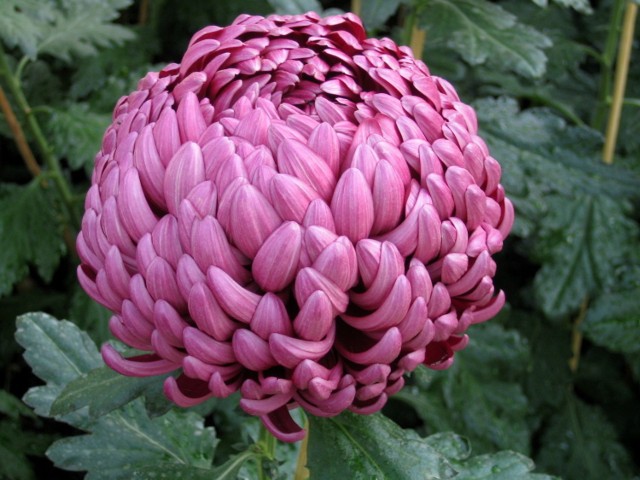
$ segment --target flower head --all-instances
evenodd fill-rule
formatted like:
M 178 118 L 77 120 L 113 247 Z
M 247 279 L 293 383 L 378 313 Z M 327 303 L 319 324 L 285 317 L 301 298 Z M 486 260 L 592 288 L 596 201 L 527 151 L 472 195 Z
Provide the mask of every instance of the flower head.
M 108 345 L 101 350 L 106 364 L 125 375 L 149 376 L 181 369 L 180 375 L 166 379 L 164 393 L 177 404 L 187 406 L 240 391 L 242 409 L 259 417 L 280 440 L 295 441 L 305 435 L 287 411 L 297 404 L 315 416 L 333 416 L 346 409 L 365 414 L 377 411 L 403 386 L 403 374 L 422 364 L 435 369 L 448 368 L 455 352 L 467 344 L 466 328 L 493 317 L 504 305 L 504 295 L 493 288 L 496 265 L 490 256 L 501 249 L 515 213 L 500 183 L 500 167 L 478 135 L 475 111 L 460 101 L 453 87 L 389 39 L 368 39 L 358 18 L 351 14 L 322 18 L 312 13 L 297 16 L 240 16 L 229 28 L 207 27 L 195 34 L 181 62 L 144 76 L 135 92 L 119 100 L 97 157 L 77 248 L 82 261 L 77 273 L 84 290 L 114 313 L 109 328 L 123 342 L 148 354 L 126 359 Z

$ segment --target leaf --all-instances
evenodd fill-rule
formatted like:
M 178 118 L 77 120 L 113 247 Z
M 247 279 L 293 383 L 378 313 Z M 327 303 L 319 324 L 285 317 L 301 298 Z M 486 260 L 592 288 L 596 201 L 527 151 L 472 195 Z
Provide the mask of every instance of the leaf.
M 39 456 L 43 456 L 44 452 L 48 446 L 53 440 L 53 435 L 38 433 L 25 429 L 21 422 L 13 419 L 0 419 L 0 478 L 14 480 L 30 480 L 36 478 L 30 457 Z
M 107 114 L 92 112 L 86 103 L 70 103 L 60 108 L 53 108 L 46 124 L 48 135 L 57 155 L 66 159 L 72 169 L 78 169 L 85 166 L 92 166 L 95 157 L 100 148 L 104 132 L 111 120 L 111 116 Z
M 312 478 L 347 478 L 355 480 L 376 478 L 397 480 L 434 479 L 453 478 L 454 472 L 446 460 L 431 447 L 429 443 L 410 430 L 403 430 L 389 419 L 380 414 L 365 416 L 348 413 L 344 413 L 339 416 L 331 418 L 322 418 L 310 417 L 308 453 L 308 466 Z
M 37 44 L 43 34 L 38 25 L 42 22 L 50 21 L 53 17 L 53 12 L 52 5 L 48 2 L 43 3 L 37 0 L 3 0 L 0 4 L 0 37 L 6 44 L 10 48 L 19 47 L 25 55 L 34 60 L 37 53 Z
M 565 408 L 552 416 L 547 429 L 541 437 L 541 447 L 537 460 L 538 466 L 553 473 L 561 474 L 567 478 L 632 478 L 633 468 L 628 454 L 618 440 L 616 432 L 600 408 L 587 405 L 574 397 L 569 397 Z
M 22 399 L 40 416 L 49 417 L 52 404 L 68 383 L 102 364 L 102 360 L 96 347 L 87 334 L 81 331 L 72 323 L 64 320 L 60 321 L 44 313 L 31 313 L 20 316 L 17 321 L 16 340 L 25 349 L 24 358 L 31 367 L 35 375 L 47 383 L 43 386 L 31 387 Z M 77 426 L 84 426 L 87 422 L 86 412 L 75 412 L 56 419 Z
M 246 451 L 230 457 L 225 463 L 214 468 L 209 474 L 209 479 L 213 478 L 221 480 L 235 480 L 241 467 L 249 460 L 258 458 L 257 454 L 251 451 Z
M 528 411 L 528 402 L 520 383 L 529 365 L 529 352 L 527 344 L 515 330 L 508 331 L 497 324 L 474 325 L 469 346 L 463 351 L 456 353 L 456 360 L 451 368 L 444 372 L 431 372 L 426 383 L 423 376 L 415 374 L 428 370 L 424 367 L 416 371 L 411 380 L 412 385 L 400 391 L 393 398 L 411 406 L 423 421 L 427 432 L 454 431 L 468 437 L 476 452 L 490 452 L 499 449 L 513 449 L 525 454 L 529 452 L 529 438 L 532 430 L 524 418 Z
M 128 479 L 132 477 L 132 472 L 137 472 L 138 478 L 152 478 L 145 475 L 145 470 L 156 471 L 160 468 L 183 470 L 183 474 L 192 468 L 210 469 L 213 453 L 217 442 L 213 428 L 204 426 L 204 419 L 193 412 L 179 411 L 174 410 L 161 417 L 149 419 L 140 399 L 101 418 L 90 427 L 91 434 L 66 438 L 56 441 L 47 451 L 47 456 L 60 468 L 73 471 L 87 471 L 87 480 L 116 479 Z
M 366 29 L 370 31 L 378 29 L 384 25 L 391 16 L 395 13 L 398 8 L 405 0 L 368 0 L 370 1 L 363 2 L 360 16 Z
M 628 254 L 633 247 L 633 238 L 638 227 L 624 215 L 624 206 L 613 199 L 602 195 L 594 196 L 577 196 L 571 200 L 564 197 L 554 196 L 549 198 L 550 211 L 539 234 L 543 239 L 538 246 L 539 254 L 544 263 L 535 278 L 534 285 L 538 304 L 546 315 L 552 318 L 556 318 L 576 310 L 587 296 L 605 287 L 612 282 L 616 268 L 624 263 Z
M 513 71 L 525 77 L 541 77 L 545 71 L 546 56 L 543 49 L 551 46 L 550 40 L 540 32 L 518 21 L 516 17 L 497 5 L 484 0 L 426 0 L 420 20 L 422 26 L 426 29 L 429 42 L 445 45 L 460 54 L 465 61 L 472 65 L 486 64 L 503 71 Z
M 0 390 L 0 413 L 5 415 L 12 420 L 17 420 L 21 415 L 24 416 L 34 418 L 35 416 L 32 411 L 25 406 L 21 401 L 6 390 Z
M 163 383 L 166 376 L 158 376 L 137 378 L 124 376 L 103 365 L 83 375 L 70 382 L 59 395 L 51 407 L 50 415 L 55 416 L 67 414 L 84 407 L 89 407 L 89 417 L 94 420 L 126 404 L 142 395 L 150 388 Z
M 454 463 L 457 473 L 455 480 L 479 480 L 483 479 L 490 480 L 550 480 L 556 478 L 548 475 L 531 473 L 535 466 L 533 461 L 519 453 L 508 451 L 494 453 L 477 456 L 460 463 Z
M 94 342 L 99 345 L 112 338 L 108 326 L 109 320 L 112 315 L 110 311 L 89 297 L 83 289 L 77 284 L 73 290 L 69 315 L 69 320 L 90 335 Z
M 608 292 L 596 298 L 591 304 L 582 327 L 585 336 L 596 344 L 607 348 L 615 352 L 626 353 L 640 353 L 640 287 L 633 290 Z
M 57 199 L 52 185 L 43 186 L 41 179 L 35 179 L 26 186 L 20 186 L 5 184 L 0 186 L 0 296 L 10 292 L 14 284 L 21 280 L 28 274 L 30 265 L 36 266 L 39 274 L 45 281 L 49 281 L 66 249 L 61 233 L 61 222 L 56 209 Z
M 588 0 L 552 0 L 557 4 L 564 7 L 571 8 L 575 10 L 585 14 L 590 14 L 594 12 L 590 5 Z M 532 0 L 535 4 L 541 7 L 548 7 L 548 0 Z
M 70 63 L 73 57 L 82 57 L 96 54 L 98 48 L 121 44 L 126 41 L 134 38 L 133 32 L 128 28 L 112 23 L 119 15 L 118 10 L 129 6 L 133 2 L 130 0 L 79 0 L 72 2 L 66 2 L 58 4 L 59 8 L 53 11 L 53 20 L 40 26 L 43 33 L 37 47 L 39 54 L 48 54 Z
M 318 0 L 267 0 L 277 14 L 303 14 L 310 11 L 314 11 L 320 14 L 323 10 L 322 6 Z

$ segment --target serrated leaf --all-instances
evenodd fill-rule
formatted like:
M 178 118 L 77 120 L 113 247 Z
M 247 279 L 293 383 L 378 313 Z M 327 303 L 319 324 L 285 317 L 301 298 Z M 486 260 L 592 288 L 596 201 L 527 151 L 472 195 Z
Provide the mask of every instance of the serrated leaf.
M 53 17 L 51 21 L 41 25 L 42 37 L 38 42 L 37 49 L 39 54 L 48 54 L 68 62 L 74 57 L 81 57 L 96 54 L 98 48 L 117 45 L 134 38 L 134 34 L 129 28 L 112 23 L 119 15 L 118 10 L 130 5 L 131 1 L 78 0 L 74 2 L 66 2 L 58 4 L 58 8 L 53 11 Z
M 402 480 L 453 478 L 454 473 L 448 462 L 425 441 L 412 431 L 403 429 L 381 414 L 362 416 L 346 412 L 337 417 L 331 418 L 322 418 L 310 417 L 308 453 L 308 466 L 312 478 L 347 478 L 355 480 L 376 478 Z
M 592 14 L 593 10 L 590 5 L 588 0 L 552 0 L 557 4 L 564 7 L 568 8 L 572 8 L 575 10 L 585 14 Z M 531 0 L 537 5 L 543 7 L 548 7 L 548 0 Z
M 80 331 L 76 325 L 64 320 L 60 321 L 49 315 L 42 313 L 29 313 L 17 318 L 16 340 L 25 350 L 24 357 L 36 376 L 45 381 L 47 385 L 33 387 L 26 393 L 23 399 L 38 415 L 48 417 L 53 403 L 66 385 L 81 375 L 100 366 L 103 362 L 95 345 L 85 332 Z M 87 422 L 86 412 L 75 412 L 57 419 L 75 426 L 84 426 Z
M 536 461 L 540 467 L 547 471 L 571 478 L 632 478 L 633 468 L 628 454 L 618 440 L 616 432 L 600 408 L 587 405 L 574 397 L 569 397 L 565 408 L 552 416 L 547 429 L 541 438 L 541 448 Z
M 47 133 L 58 156 L 65 158 L 72 169 L 78 169 L 84 166 L 92 166 L 96 154 L 100 148 L 104 132 L 111 120 L 110 114 L 92 112 L 87 104 L 81 103 L 70 103 L 61 108 L 53 108 L 46 124 Z
M 516 331 L 508 331 L 496 324 L 483 324 L 474 327 L 470 335 L 471 341 L 466 349 L 456 354 L 456 360 L 451 368 L 444 372 L 433 372 L 425 385 L 417 374 L 412 380 L 413 385 L 402 390 L 393 397 L 411 406 L 423 421 L 428 432 L 454 431 L 469 438 L 475 452 L 490 452 L 499 449 L 511 449 L 528 454 L 531 429 L 524 418 L 528 410 L 528 401 L 519 382 L 529 365 L 529 350 L 525 342 Z
M 586 297 L 611 283 L 616 267 L 624 263 L 625 256 L 630 250 L 637 226 L 624 216 L 624 206 L 609 197 L 594 196 L 578 196 L 571 200 L 564 197 L 555 196 L 549 198 L 550 211 L 540 234 L 543 239 L 538 247 L 544 263 L 535 278 L 534 285 L 538 303 L 545 314 L 552 318 L 562 316 L 576 310 Z
M 28 273 L 30 264 L 36 266 L 39 274 L 46 281 L 50 280 L 62 256 L 67 250 L 62 238 L 61 223 L 56 210 L 57 199 L 52 185 L 43 186 L 42 180 L 34 179 L 30 184 L 23 186 L 5 184 L 0 186 L 0 296 L 10 292 L 14 284 L 19 281 Z
M 607 348 L 613 351 L 623 353 L 640 353 L 640 289 L 626 291 L 608 292 L 598 297 L 591 303 L 582 327 L 586 337 L 596 344 Z
M 454 464 L 457 471 L 456 480 L 550 480 L 556 478 L 548 475 L 542 474 L 531 473 L 535 466 L 533 461 L 519 453 L 506 451 L 496 453 L 480 455 L 467 460 L 463 462 Z
M 36 0 L 3 0 L 0 4 L 0 37 L 9 48 L 19 47 L 26 56 L 34 60 L 37 53 L 37 44 L 43 34 L 39 27 L 43 22 L 50 21 L 53 17 L 53 9 L 51 3 L 47 2 L 44 3 Z
M 35 417 L 32 411 L 25 406 L 21 401 L 6 390 L 0 390 L 0 413 L 5 415 L 13 420 L 17 420 L 21 415 L 32 418 Z
M 221 480 L 235 480 L 242 466 L 249 460 L 257 458 L 257 454 L 251 451 L 246 451 L 239 454 L 232 456 L 224 463 L 213 469 L 208 478 L 213 478 Z
M 145 468 L 155 469 L 159 467 L 176 468 L 193 468 L 210 469 L 213 453 L 217 442 L 213 428 L 204 426 L 204 418 L 192 412 L 174 410 L 161 417 L 150 420 L 141 401 L 137 400 L 120 409 L 102 417 L 90 427 L 91 434 L 66 438 L 56 441 L 47 451 L 47 456 L 60 468 L 73 471 L 87 471 L 86 480 L 119 479 L 130 479 L 133 472 L 144 473 Z
M 388 19 L 395 13 L 398 8 L 405 0 L 368 0 L 370 1 L 363 2 L 360 16 L 367 30 L 375 30 L 383 26 Z
M 426 29 L 429 42 L 445 45 L 454 50 L 467 62 L 472 65 L 484 64 L 505 71 L 513 71 L 526 77 L 541 77 L 545 71 L 546 56 L 543 50 L 551 45 L 550 40 L 540 32 L 518 21 L 517 17 L 495 4 L 484 0 L 428 0 L 424 2 L 423 13 L 420 20 L 422 26 Z
M 318 0 L 267 0 L 277 14 L 303 14 L 310 11 L 314 11 L 320 14 L 323 10 L 322 6 Z
M 161 385 L 167 376 L 139 377 L 126 377 L 105 366 L 102 366 L 87 373 L 70 382 L 64 389 L 53 404 L 50 411 L 50 415 L 55 416 L 64 415 L 88 406 L 90 419 L 94 420 L 126 404 L 142 395 L 149 389 Z

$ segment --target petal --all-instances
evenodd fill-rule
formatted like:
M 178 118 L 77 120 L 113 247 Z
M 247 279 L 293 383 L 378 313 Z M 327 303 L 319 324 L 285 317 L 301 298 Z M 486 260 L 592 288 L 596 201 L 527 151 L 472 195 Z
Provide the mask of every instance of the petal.
M 337 234 L 346 236 L 354 243 L 363 238 L 367 237 L 371 231 L 374 220 L 374 208 L 372 194 L 364 176 L 358 169 L 349 168 L 343 174 L 337 184 L 331 203 L 331 209 L 334 215 Z
M 292 282 L 298 268 L 302 238 L 302 230 L 296 222 L 285 222 L 270 235 L 257 252 L 252 265 L 252 271 L 254 279 L 263 290 L 273 292 L 282 290 Z

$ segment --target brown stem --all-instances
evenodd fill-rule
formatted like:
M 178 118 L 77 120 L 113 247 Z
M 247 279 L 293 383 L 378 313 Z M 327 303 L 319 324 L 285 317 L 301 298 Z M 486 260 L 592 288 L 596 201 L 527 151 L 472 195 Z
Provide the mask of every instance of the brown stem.
M 626 83 L 633 42 L 634 30 L 638 7 L 633 1 L 628 1 L 625 12 L 616 67 L 613 95 L 609 119 L 606 132 L 605 143 L 603 151 L 603 159 L 605 163 L 611 164 L 613 160 L 618 133 Z
M 351 3 L 351 11 L 355 14 L 359 16 L 361 15 L 362 7 L 362 1 L 360 0 L 352 0 Z
M 149 0 L 141 0 L 141 1 L 138 13 L 138 24 L 141 25 L 146 25 L 149 15 Z
M 421 59 L 426 39 L 426 31 L 418 27 L 414 24 L 412 28 L 411 34 L 410 45 L 409 45 L 413 52 L 416 59 Z
M 41 169 L 37 162 L 33 153 L 27 141 L 21 126 L 14 112 L 2 87 L 0 85 L 0 107 L 7 121 L 8 126 L 12 133 L 14 140 L 26 166 L 30 173 L 35 177 L 39 176 L 41 172 Z
M 295 474 L 295 480 L 305 480 L 310 478 L 310 473 L 307 467 L 306 468 L 309 431 L 308 422 L 304 422 L 306 423 L 305 427 L 307 431 L 306 435 L 302 441 L 296 467 Z
M 581 325 L 586 316 L 589 301 L 586 296 L 580 307 L 580 311 L 574 321 L 572 329 L 572 343 L 571 341 L 572 356 L 569 362 L 569 367 L 572 373 L 576 372 L 578 368 L 581 354 L 581 349 L 583 337 L 581 330 Z

